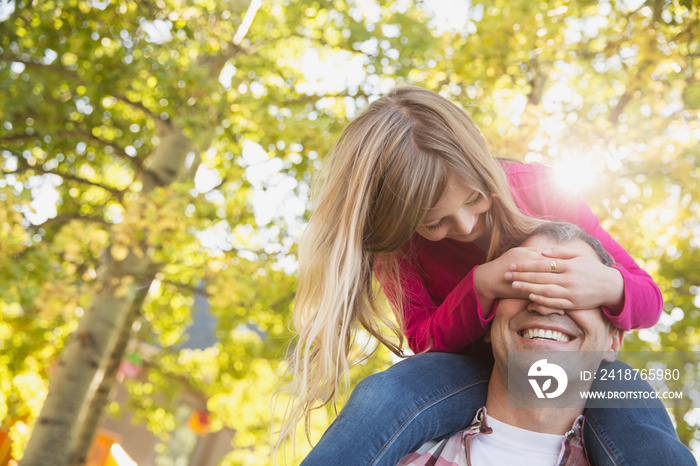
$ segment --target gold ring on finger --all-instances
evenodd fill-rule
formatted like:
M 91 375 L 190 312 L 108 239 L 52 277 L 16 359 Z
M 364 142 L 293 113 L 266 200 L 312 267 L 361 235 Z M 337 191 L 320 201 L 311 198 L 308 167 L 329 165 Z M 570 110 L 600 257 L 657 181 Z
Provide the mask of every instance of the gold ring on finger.
M 556 262 L 555 260 L 550 260 L 550 269 L 551 273 L 557 273 L 557 269 Z

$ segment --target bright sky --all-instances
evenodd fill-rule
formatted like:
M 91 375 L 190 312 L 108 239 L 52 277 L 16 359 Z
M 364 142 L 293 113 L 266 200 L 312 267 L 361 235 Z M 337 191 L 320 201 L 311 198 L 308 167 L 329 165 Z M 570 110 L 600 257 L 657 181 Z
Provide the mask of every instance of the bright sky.
M 8 19 L 10 15 L 14 12 L 15 8 L 15 4 L 14 0 L 0 0 L 0 22 Z

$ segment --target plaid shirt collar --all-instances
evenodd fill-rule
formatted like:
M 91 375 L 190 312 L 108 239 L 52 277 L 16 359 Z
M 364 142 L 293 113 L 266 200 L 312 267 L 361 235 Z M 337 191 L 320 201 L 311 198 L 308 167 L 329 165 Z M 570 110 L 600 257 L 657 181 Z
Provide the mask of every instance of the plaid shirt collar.
M 585 452 L 582 433 L 585 420 L 584 416 L 580 415 L 576 419 L 573 424 L 571 429 L 565 434 L 559 456 L 555 466 L 588 466 L 590 465 Z M 473 438 L 480 435 L 487 435 L 493 432 L 492 428 L 488 426 L 488 422 L 486 408 L 482 407 L 477 413 L 471 425 L 462 431 L 462 446 L 463 452 L 466 456 L 468 465 L 471 466 L 471 460 L 470 449 Z
M 488 424 L 486 408 L 482 407 L 477 413 L 471 425 L 448 438 L 438 441 L 431 441 L 426 443 L 417 450 L 407 455 L 400 460 L 397 466 L 472 466 L 471 457 L 471 443 L 476 436 L 492 434 L 493 430 Z M 579 416 L 573 424 L 571 430 L 564 435 L 559 455 L 554 466 L 589 466 L 583 444 L 582 431 L 584 420 L 584 416 Z

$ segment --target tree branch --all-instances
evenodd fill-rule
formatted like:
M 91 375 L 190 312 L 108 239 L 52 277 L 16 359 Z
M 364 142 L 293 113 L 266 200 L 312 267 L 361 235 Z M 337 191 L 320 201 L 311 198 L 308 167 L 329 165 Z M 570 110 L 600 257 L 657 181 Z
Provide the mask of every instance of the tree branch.
M 283 37 L 264 39 L 252 44 L 248 47 L 244 49 L 247 54 L 252 54 L 265 47 L 271 45 L 273 45 L 281 41 L 286 41 L 293 37 L 297 37 L 301 38 L 314 40 L 322 45 L 329 45 L 324 39 L 320 38 L 310 38 L 301 34 L 297 33 L 292 33 L 288 35 Z
M 620 97 L 616 105 L 609 114 L 608 119 L 613 125 L 617 124 L 620 116 L 624 110 L 624 109 L 632 100 L 633 95 L 637 88 L 635 87 L 626 89 L 624 94 Z
M 54 224 L 60 224 L 67 223 L 72 220 L 76 220 L 93 223 L 98 223 L 107 226 L 111 224 L 104 219 L 105 218 L 97 217 L 82 216 L 78 214 L 60 214 L 55 217 L 47 219 L 47 220 L 40 224 L 32 225 L 32 229 L 38 229 L 47 227 Z
M 692 38 L 694 37 L 694 32 L 697 31 L 700 26 L 700 19 L 695 18 L 689 23 L 688 27 L 684 28 L 670 39 L 669 38 L 668 42 L 675 42 L 680 39 L 684 35 L 689 35 L 688 43 L 692 42 Z
M 213 67 L 221 69 L 228 60 L 235 58 L 238 54 L 250 55 L 267 46 L 276 44 L 278 42 L 287 40 L 293 37 L 308 38 L 317 42 L 323 45 L 328 45 L 326 41 L 321 38 L 310 38 L 298 33 L 292 33 L 282 37 L 261 40 L 246 47 L 242 45 L 234 43 L 231 44 L 226 53 L 222 53 L 214 56 L 203 57 L 203 58 L 216 66 Z
M 42 139 L 47 135 L 53 138 L 59 138 L 71 136 L 80 136 L 94 141 L 104 146 L 108 146 L 114 148 L 114 154 L 120 158 L 134 165 L 138 172 L 144 170 L 142 162 L 139 158 L 129 156 L 122 148 L 113 142 L 102 139 L 94 135 L 88 131 L 82 130 L 80 131 L 62 131 L 54 135 L 37 133 L 31 135 L 21 134 L 14 134 L 3 137 L 0 141 L 20 141 L 27 140 Z
M 181 290 L 192 293 L 200 295 L 207 298 L 211 297 L 211 294 L 206 291 L 205 289 L 197 287 L 187 284 L 177 282 L 170 280 L 164 279 L 159 280 L 165 284 L 171 285 Z
M 266 39 L 261 40 L 246 47 L 234 43 L 231 49 L 232 51 L 224 55 L 226 60 L 233 58 L 240 53 L 247 55 L 251 55 L 255 53 L 266 46 L 273 45 L 281 41 L 286 41 L 293 37 L 297 37 L 314 40 L 322 45 L 328 45 L 326 41 L 321 38 L 310 38 L 298 33 L 291 33 L 291 34 L 281 37 Z
M 89 84 L 72 71 L 62 67 L 50 64 L 24 59 L 16 56 L 0 55 L 0 60 L 8 62 L 18 62 L 32 68 L 49 70 L 69 79 L 76 84 L 87 86 Z M 167 123 L 149 109 L 139 102 L 134 101 L 121 94 L 114 94 L 113 97 L 143 112 L 153 120 L 158 130 L 167 127 Z
M 123 102 L 128 105 L 144 113 L 150 118 L 152 119 L 154 123 L 159 134 L 163 135 L 162 134 L 169 129 L 169 123 L 161 119 L 159 115 L 157 115 L 152 111 L 140 102 L 134 101 L 122 94 L 112 94 L 112 96 L 118 100 Z
M 645 60 L 644 62 L 640 62 L 637 66 L 637 72 L 633 74 L 628 73 L 630 80 L 627 85 L 624 93 L 620 97 L 616 105 L 609 114 L 608 119 L 614 126 L 619 122 L 619 118 L 628 104 L 632 101 L 634 93 L 639 89 L 639 83 L 641 80 L 641 76 L 645 73 L 647 69 L 656 63 L 650 60 Z
M 241 22 L 233 38 L 234 45 L 238 46 L 246 36 L 258 10 L 262 4 L 262 0 L 251 0 L 251 1 L 242 21 Z
M 52 170 L 47 170 L 39 166 L 32 166 L 26 163 L 14 171 L 8 171 L 2 170 L 3 175 L 20 174 L 32 170 L 41 174 L 49 174 L 58 176 L 66 180 L 75 181 L 80 183 L 98 187 L 107 191 L 118 198 L 121 203 L 124 194 L 124 192 L 115 188 L 108 186 L 74 175 Z M 21 157 L 17 156 L 20 161 L 23 160 Z
M 94 135 L 88 131 L 77 131 L 73 132 L 61 132 L 57 135 L 60 137 L 70 135 L 79 135 L 90 139 L 102 145 L 112 147 L 118 157 L 136 166 L 137 171 L 143 171 L 142 161 L 138 158 L 129 156 L 121 147 L 113 143 L 114 142 L 104 140 Z
M 15 56 L 7 55 L 0 55 L 0 60 L 8 62 L 18 62 L 23 64 L 28 67 L 36 69 L 42 69 L 49 70 L 67 78 L 77 84 L 85 85 L 85 82 L 75 73 L 65 68 L 51 64 L 48 64 L 34 61 L 20 58 Z

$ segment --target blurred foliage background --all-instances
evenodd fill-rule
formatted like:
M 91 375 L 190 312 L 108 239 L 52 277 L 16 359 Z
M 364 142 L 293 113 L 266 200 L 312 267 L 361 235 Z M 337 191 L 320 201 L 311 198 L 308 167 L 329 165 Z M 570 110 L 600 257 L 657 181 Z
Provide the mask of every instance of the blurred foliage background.
M 159 356 L 150 362 L 150 389 L 130 389 L 136 417 L 166 441 L 169 435 L 157 389 L 164 375 L 182 377 L 207 396 L 213 431 L 228 426 L 237 432 L 224 464 L 270 464 L 270 397 L 291 341 L 289 321 L 294 296 L 296 244 L 307 213 L 309 188 L 323 157 L 343 126 L 375 98 L 400 83 L 430 87 L 465 107 L 482 127 L 495 154 L 556 166 L 566 188 L 580 189 L 604 225 L 655 279 L 664 294 L 665 311 L 656 327 L 628 335 L 625 350 L 700 350 L 700 224 L 698 213 L 700 198 L 700 20 L 697 0 L 490 0 L 305 1 L 285 0 L 5 1 L 0 2 L 0 385 L 0 427 L 11 435 L 14 457 L 22 458 L 47 393 L 58 393 L 72 373 L 94 375 L 123 356 L 125 335 L 159 348 Z M 216 343 L 203 350 L 182 349 L 197 296 L 205 298 L 216 321 Z M 89 317 L 108 310 L 115 317 L 102 346 L 94 342 L 94 362 L 71 358 L 70 346 L 92 341 Z M 671 409 L 681 440 L 700 452 L 700 410 Z M 383 349 L 354 371 L 353 381 L 393 363 Z M 334 414 L 320 412 L 311 435 L 316 440 Z M 117 415 L 126 408 L 106 402 L 92 409 Z M 300 440 L 295 457 L 302 457 L 309 448 Z M 91 406 L 90 391 L 84 395 L 79 406 Z M 63 350 L 67 364 L 56 364 Z

